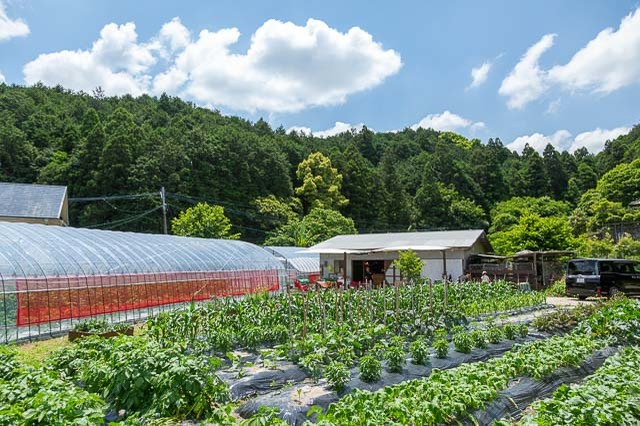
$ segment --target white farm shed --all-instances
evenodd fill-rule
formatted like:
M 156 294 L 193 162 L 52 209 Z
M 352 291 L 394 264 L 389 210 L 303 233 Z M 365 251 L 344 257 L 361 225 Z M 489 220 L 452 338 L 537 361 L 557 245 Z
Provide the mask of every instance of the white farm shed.
M 400 280 L 400 274 L 393 266 L 393 261 L 398 258 L 398 252 L 404 250 L 413 250 L 425 263 L 421 277 L 440 280 L 445 272 L 455 280 L 464 273 L 469 256 L 491 252 L 491 246 L 483 230 L 456 230 L 450 231 L 385 233 L 337 236 L 311 247 L 306 251 L 320 254 L 321 277 L 327 278 L 335 274 L 344 277 L 346 264 L 346 281 L 362 282 L 368 279 L 377 285 L 385 279 L 390 283 Z

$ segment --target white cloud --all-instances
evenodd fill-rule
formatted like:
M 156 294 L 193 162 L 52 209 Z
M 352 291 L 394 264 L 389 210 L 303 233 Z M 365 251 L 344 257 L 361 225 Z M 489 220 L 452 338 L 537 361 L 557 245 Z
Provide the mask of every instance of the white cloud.
M 312 128 L 301 126 L 293 126 L 289 128 L 285 131 L 288 133 L 292 131 L 297 131 L 295 132 L 306 134 L 304 135 L 309 135 L 313 134 L 313 131 L 310 129 Z
M 29 34 L 30 30 L 27 24 L 21 19 L 17 19 L 13 20 L 7 16 L 4 4 L 0 0 L 0 41 L 2 41 L 17 37 L 25 36 Z
M 312 134 L 317 137 L 325 138 L 353 130 L 357 132 L 361 131 L 364 126 L 363 123 L 358 124 L 354 125 L 347 123 L 337 121 L 334 126 L 328 129 L 323 130 L 314 132 L 308 127 L 295 126 L 288 129 L 287 128 L 287 132 L 294 131 L 308 135 Z
M 486 60 L 481 66 L 472 68 L 471 73 L 472 81 L 469 88 L 474 88 L 479 86 L 486 82 L 489 73 L 492 67 L 492 63 Z
M 554 34 L 548 34 L 530 48 L 513 70 L 503 81 L 499 91 L 500 94 L 507 97 L 508 108 L 519 109 L 538 98 L 551 87 L 556 87 L 573 92 L 578 91 L 592 91 L 602 93 L 609 93 L 630 85 L 640 82 L 640 7 L 622 19 L 618 29 L 606 28 L 577 52 L 573 56 L 567 64 L 554 66 L 548 70 L 542 70 L 538 65 L 539 57 L 553 45 Z
M 558 111 L 561 104 L 561 100 L 562 99 L 558 98 L 549 103 L 547 108 L 545 112 L 548 114 L 554 114 Z
M 474 132 L 476 132 L 485 128 L 485 124 L 482 122 L 473 122 L 473 121 L 462 117 L 447 110 L 439 114 L 432 114 L 428 115 L 415 124 L 410 127 L 415 130 L 421 127 L 425 129 L 431 128 L 438 131 L 447 131 L 460 132 L 461 130 L 468 129 Z
M 577 52 L 567 64 L 553 67 L 549 72 L 550 79 L 568 89 L 585 89 L 599 92 L 608 93 L 629 85 L 640 82 L 640 7 L 634 12 L 623 18 L 617 31 L 609 27 L 602 31 L 584 47 Z
M 597 128 L 595 130 L 578 134 L 575 139 L 570 148 L 571 153 L 572 152 L 582 147 L 586 147 L 591 152 L 598 152 L 602 150 L 606 141 L 614 139 L 621 135 L 628 133 L 632 129 L 628 127 L 619 127 L 609 130 Z
M 602 150 L 606 141 L 613 139 L 623 134 L 628 133 L 631 129 L 627 127 L 620 127 L 608 130 L 598 128 L 592 131 L 584 132 L 579 134 L 574 138 L 570 132 L 566 130 L 560 130 L 548 136 L 538 133 L 518 137 L 511 143 L 507 145 L 507 148 L 513 151 L 521 152 L 525 146 L 527 144 L 540 153 L 542 153 L 547 145 L 550 144 L 560 151 L 565 150 L 572 152 L 582 147 L 586 147 L 591 153 L 596 153 Z
M 170 22 L 164 24 L 160 30 L 158 38 L 161 44 L 163 45 L 172 53 L 182 50 L 191 43 L 191 38 L 190 31 L 183 25 L 178 17 L 174 17 Z
M 2 73 L 1 71 L 0 74 L 0 84 L 3 83 L 5 83 L 6 79 L 5 81 L 5 77 Z
M 48 54 L 41 54 L 34 60 L 26 64 L 23 69 L 25 80 L 28 84 L 34 84 L 40 81 L 46 85 L 55 85 L 60 84 L 68 88 L 90 92 L 98 86 L 102 87 L 108 95 L 118 95 L 125 94 L 140 95 L 146 91 L 149 83 L 149 77 L 146 73 L 156 61 L 150 46 L 138 43 L 134 23 L 118 25 L 112 23 L 107 25 L 101 30 L 100 37 L 93 45 L 91 50 L 81 50 L 73 51 L 65 50 Z
M 261 110 L 273 112 L 295 112 L 309 107 L 333 105 L 345 102 L 348 95 L 374 87 L 399 70 L 402 65 L 400 57 L 394 50 L 385 50 L 368 33 L 357 27 L 352 28 L 345 33 L 341 33 L 319 20 L 309 19 L 304 27 L 275 20 L 266 21 L 252 36 L 250 47 L 245 54 L 233 54 L 228 49 L 238 41 L 241 33 L 235 28 L 210 32 L 206 30 L 178 56 L 174 67 L 188 77 L 184 91 L 190 96 L 202 102 L 222 104 L 235 109 L 250 111 Z
M 72 89 L 89 91 L 99 85 L 109 94 L 152 92 L 156 95 L 164 91 L 190 98 L 206 105 L 223 106 L 244 111 L 293 112 L 315 106 L 327 106 L 345 102 L 349 95 L 372 88 L 380 84 L 388 77 L 398 72 L 402 65 L 400 55 L 391 49 L 386 50 L 364 30 L 354 27 L 343 33 L 330 27 L 322 21 L 309 19 L 305 26 L 274 20 L 266 21 L 251 37 L 251 43 L 246 53 L 232 53 L 231 48 L 239 41 L 240 33 L 236 28 L 226 28 L 216 31 L 202 30 L 195 40 L 177 17 L 163 26 L 157 35 L 147 43 L 138 43 L 134 23 L 106 25 L 91 50 L 64 51 L 41 55 L 24 67 L 25 81 L 30 84 L 40 81 L 48 85 L 62 84 Z M 151 68 L 159 57 L 168 61 L 163 69 Z
M 545 72 L 540 69 L 538 62 L 542 54 L 552 46 L 554 42 L 555 34 L 547 34 L 527 50 L 518 63 L 507 77 L 503 81 L 499 90 L 499 94 L 507 97 L 507 104 L 510 109 L 521 109 L 528 103 L 536 99 L 549 88 Z
M 535 133 L 531 135 L 526 135 L 518 137 L 511 143 L 507 145 L 507 148 L 513 151 L 521 152 L 527 144 L 540 153 L 542 153 L 547 145 L 551 144 L 558 149 L 563 150 L 568 148 L 571 142 L 571 133 L 566 130 L 558 130 L 554 134 L 547 136 L 540 133 Z

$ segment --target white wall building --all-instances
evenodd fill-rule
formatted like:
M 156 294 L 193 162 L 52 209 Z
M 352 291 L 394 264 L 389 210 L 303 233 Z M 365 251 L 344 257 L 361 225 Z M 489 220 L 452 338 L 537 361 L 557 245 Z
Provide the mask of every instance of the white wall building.
M 350 235 L 337 236 L 309 248 L 308 252 L 320 253 L 321 276 L 327 278 L 333 273 L 343 277 L 345 264 L 347 281 L 364 281 L 368 278 L 365 270 L 369 270 L 371 280 L 378 285 L 384 278 L 389 283 L 400 280 L 400 274 L 393 266 L 393 261 L 398 258 L 398 252 L 402 250 L 413 250 L 425 263 L 422 273 L 422 277 L 440 280 L 445 272 L 455 280 L 464 273 L 470 255 L 492 252 L 492 248 L 483 230 L 457 230 L 452 231 L 389 233 Z

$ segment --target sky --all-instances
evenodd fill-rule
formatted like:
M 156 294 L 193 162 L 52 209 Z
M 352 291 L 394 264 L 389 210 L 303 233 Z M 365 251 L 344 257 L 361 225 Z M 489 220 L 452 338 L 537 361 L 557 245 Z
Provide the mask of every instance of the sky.
M 170 94 L 212 109 L 253 120 L 263 118 L 273 126 L 327 136 L 365 125 L 378 133 L 420 127 L 453 131 L 483 141 L 497 137 L 510 148 L 519 152 L 527 143 L 541 152 L 548 143 L 569 152 L 585 146 L 592 152 L 600 151 L 606 141 L 629 131 L 640 119 L 640 5 L 637 0 L 567 1 L 434 1 L 328 0 L 284 1 L 268 0 L 182 1 L 119 0 L 0 0 L 0 83 L 31 85 L 39 82 L 91 93 L 98 85 L 109 95 Z

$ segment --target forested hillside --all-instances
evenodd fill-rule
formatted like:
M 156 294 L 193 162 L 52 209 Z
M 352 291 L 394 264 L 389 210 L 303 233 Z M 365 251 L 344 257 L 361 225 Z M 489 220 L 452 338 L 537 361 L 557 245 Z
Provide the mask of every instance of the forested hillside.
M 162 232 L 162 219 L 158 189 L 166 187 L 171 218 L 199 200 L 222 206 L 243 239 L 261 243 L 276 228 L 310 212 L 314 203 L 305 191 L 299 165 L 314 152 L 323 153 L 342 177 L 336 186 L 343 197 L 327 208 L 338 210 L 348 218 L 352 218 L 359 232 L 394 230 L 484 228 L 492 231 L 500 251 L 520 249 L 499 242 L 522 227 L 531 228 L 533 222 L 553 217 L 573 236 L 600 231 L 608 222 L 635 219 L 636 214 L 626 206 L 640 194 L 640 126 L 606 145 L 596 156 L 581 148 L 574 153 L 559 152 L 550 144 L 541 155 L 528 146 L 522 154 L 508 151 L 498 137 L 487 141 L 469 140 L 457 134 L 423 129 L 378 134 L 366 129 L 323 138 L 272 128 L 264 121 L 251 122 L 192 105 L 175 97 L 104 97 L 99 90 L 90 95 L 57 88 L 8 86 L 0 83 L 0 180 L 7 181 L 68 185 L 71 198 L 144 194 L 148 195 L 71 203 L 72 225 L 149 232 Z M 512 197 L 533 197 L 511 201 Z

